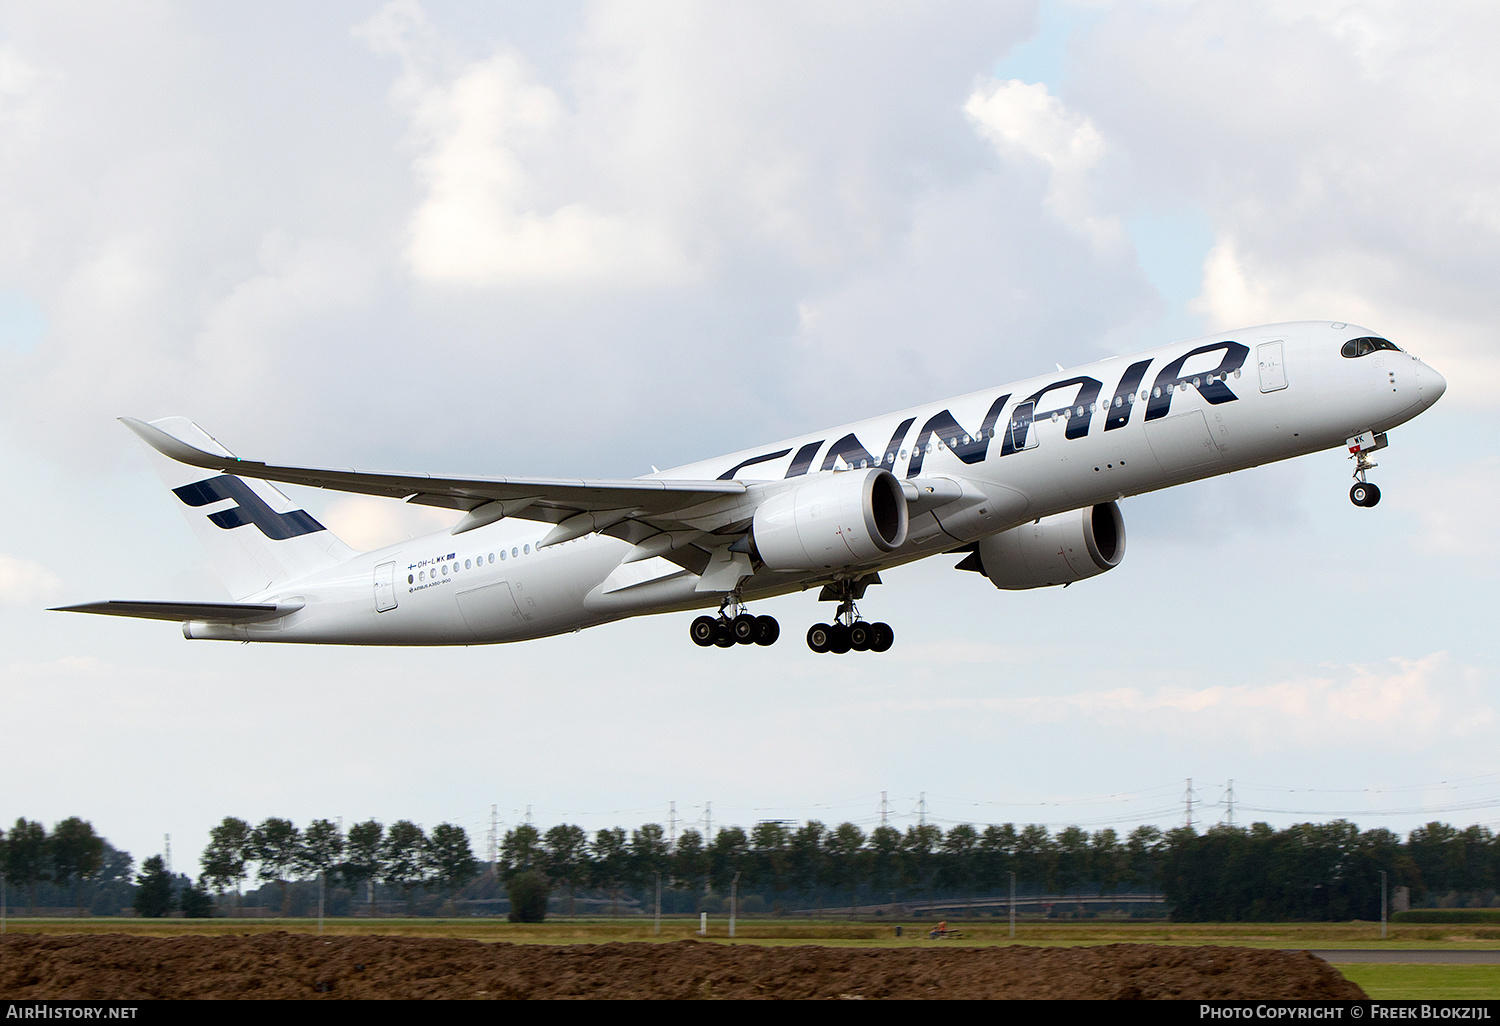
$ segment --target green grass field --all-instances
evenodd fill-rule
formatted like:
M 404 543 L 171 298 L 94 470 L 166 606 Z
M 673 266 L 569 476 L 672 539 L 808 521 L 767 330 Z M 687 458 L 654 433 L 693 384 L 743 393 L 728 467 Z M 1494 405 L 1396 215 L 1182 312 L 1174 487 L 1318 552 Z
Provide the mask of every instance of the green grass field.
M 808 944 L 857 947 L 925 947 L 1017 944 L 1052 946 L 1140 943 L 1306 949 L 1404 948 L 1446 950 L 1500 949 L 1500 932 L 1482 924 L 1392 924 L 1383 942 L 1375 923 L 1288 923 L 1176 924 L 1160 922 L 1020 922 L 1012 941 L 1007 922 L 949 920 L 950 927 L 963 931 L 962 939 L 937 941 L 926 938 L 934 923 L 926 919 L 903 923 L 903 937 L 895 936 L 895 924 L 862 921 L 761 919 L 738 921 L 735 940 L 728 937 L 726 919 L 712 918 L 706 939 L 713 942 L 784 945 Z M 696 918 L 663 918 L 659 935 L 650 919 L 553 919 L 541 924 L 512 924 L 498 919 L 326 919 L 327 934 L 378 934 L 465 938 L 488 942 L 559 944 L 672 941 L 698 938 Z M 1500 999 L 1500 965 L 1428 965 L 1338 964 L 1340 971 L 1376 999 Z M 58 934 L 119 933 L 153 936 L 246 934 L 273 931 L 317 932 L 316 919 L 145 919 L 116 918 L 49 919 L 11 918 L 6 925 L 9 932 Z
M 1500 965 L 1477 965 L 1341 964 L 1336 966 L 1345 977 L 1365 990 L 1375 1000 L 1411 999 L 1418 1000 L 1494 1000 L 1500 997 Z

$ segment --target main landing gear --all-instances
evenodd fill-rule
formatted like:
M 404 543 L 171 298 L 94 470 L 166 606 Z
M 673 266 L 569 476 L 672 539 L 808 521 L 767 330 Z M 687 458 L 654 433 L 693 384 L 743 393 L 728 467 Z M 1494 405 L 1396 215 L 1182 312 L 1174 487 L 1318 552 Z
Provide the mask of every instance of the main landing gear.
M 750 615 L 736 598 L 726 599 L 717 617 L 707 615 L 696 618 L 689 627 L 692 640 L 701 647 L 716 646 L 722 648 L 751 644 L 766 646 L 774 644 L 779 637 L 780 630 L 778 621 L 774 617 Z M 731 610 L 735 615 L 728 615 Z
M 1366 481 L 1366 473 L 1378 465 L 1370 459 L 1368 454 L 1388 446 L 1386 434 L 1369 432 L 1348 440 L 1349 450 L 1356 463 L 1353 473 L 1356 483 L 1351 487 L 1349 495 L 1352 503 L 1357 506 L 1366 508 L 1375 506 L 1380 500 L 1381 494 L 1377 486 Z
M 838 610 L 833 624 L 816 623 L 808 630 L 806 638 L 809 647 L 813 652 L 843 654 L 852 651 L 886 652 L 893 644 L 893 629 L 884 622 L 870 623 L 860 619 L 854 603 L 854 584 L 848 581 L 842 581 L 833 586 L 838 590 Z

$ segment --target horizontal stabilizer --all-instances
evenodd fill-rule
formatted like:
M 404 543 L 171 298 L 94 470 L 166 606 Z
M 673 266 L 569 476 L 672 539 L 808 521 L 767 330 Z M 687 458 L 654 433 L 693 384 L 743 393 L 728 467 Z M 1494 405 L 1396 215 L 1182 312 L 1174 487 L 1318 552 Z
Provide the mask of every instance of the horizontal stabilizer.
M 57 607 L 50 611 L 66 611 L 165 620 L 179 622 L 195 621 L 234 624 L 250 623 L 275 619 L 302 608 L 304 603 L 298 601 L 275 604 L 234 603 L 144 602 L 107 601 L 64 607 Z

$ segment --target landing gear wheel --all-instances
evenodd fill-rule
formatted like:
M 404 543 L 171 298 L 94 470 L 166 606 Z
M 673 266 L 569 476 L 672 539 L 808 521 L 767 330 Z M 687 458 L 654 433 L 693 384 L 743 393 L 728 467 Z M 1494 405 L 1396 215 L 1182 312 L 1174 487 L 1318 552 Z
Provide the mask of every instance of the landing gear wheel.
M 1364 482 L 1358 482 L 1350 489 L 1350 498 L 1352 503 L 1357 506 L 1366 508 L 1375 506 L 1380 501 L 1380 490 L 1376 485 Z
M 748 613 L 743 613 L 734 617 L 730 624 L 730 630 L 735 642 L 739 644 L 750 644 L 755 642 L 758 631 L 756 618 Z
M 808 646 L 814 653 L 827 653 L 830 649 L 830 624 L 818 623 L 809 628 L 806 637 Z
M 893 645 L 893 630 L 889 625 L 883 622 L 877 622 L 870 626 L 871 638 L 869 647 L 871 651 L 879 653 L 887 651 Z
M 850 647 L 853 651 L 863 652 L 869 650 L 872 646 L 872 638 L 871 625 L 863 621 L 857 621 L 848 628 Z
M 695 619 L 690 626 L 690 634 L 695 644 L 702 647 L 708 647 L 714 645 L 717 622 L 713 617 L 704 615 Z
M 829 629 L 829 645 L 828 650 L 836 654 L 845 654 L 851 650 L 851 628 L 843 624 L 835 623 Z
M 736 642 L 729 621 L 723 619 L 715 620 L 715 633 L 713 644 L 721 648 L 732 648 Z
M 754 639 L 755 643 L 762 646 L 768 646 L 773 644 L 778 640 L 780 631 L 779 622 L 772 616 L 760 616 L 755 619 L 756 633 Z

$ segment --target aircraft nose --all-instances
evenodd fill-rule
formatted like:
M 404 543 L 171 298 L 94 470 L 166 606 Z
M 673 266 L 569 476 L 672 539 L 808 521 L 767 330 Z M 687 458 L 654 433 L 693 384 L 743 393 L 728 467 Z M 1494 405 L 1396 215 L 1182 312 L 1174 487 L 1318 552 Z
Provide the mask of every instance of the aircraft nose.
M 1445 393 L 1447 386 L 1446 379 L 1439 373 L 1428 365 L 1418 360 L 1418 370 L 1419 388 L 1422 399 L 1428 406 L 1434 403 Z

